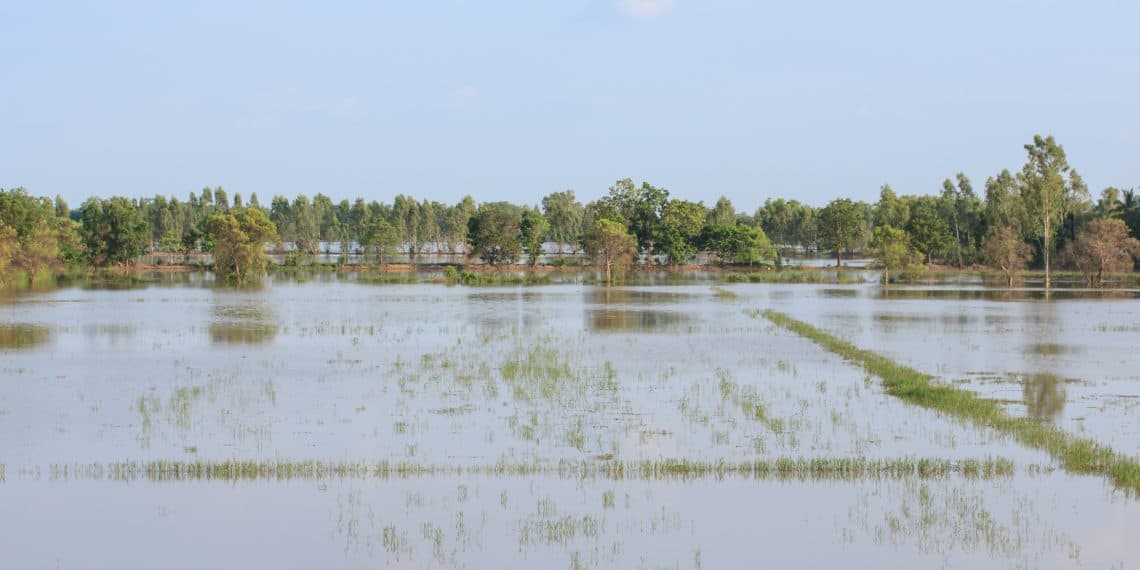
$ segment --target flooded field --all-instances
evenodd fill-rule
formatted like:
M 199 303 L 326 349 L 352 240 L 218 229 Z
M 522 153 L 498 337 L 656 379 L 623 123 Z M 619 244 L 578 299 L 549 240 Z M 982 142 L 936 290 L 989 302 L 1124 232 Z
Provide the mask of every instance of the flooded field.
M 1025 447 L 1002 433 L 905 403 L 883 391 L 879 378 L 756 314 L 773 308 L 1002 404 L 1011 415 L 1036 418 L 1140 458 L 1140 302 L 1132 292 L 1061 292 L 1046 301 L 1035 291 L 1008 292 L 969 282 L 929 286 L 719 284 L 711 281 L 609 288 L 571 283 L 526 287 L 453 287 L 431 284 L 370 285 L 325 274 L 303 284 L 279 277 L 259 290 L 218 289 L 199 276 L 132 289 L 70 288 L 4 299 L 0 305 L 0 568 L 122 568 L 150 561 L 168 568 L 239 567 L 314 568 L 700 568 L 811 567 L 1130 568 L 1140 566 L 1140 500 L 1103 477 L 1070 474 L 1045 452 Z

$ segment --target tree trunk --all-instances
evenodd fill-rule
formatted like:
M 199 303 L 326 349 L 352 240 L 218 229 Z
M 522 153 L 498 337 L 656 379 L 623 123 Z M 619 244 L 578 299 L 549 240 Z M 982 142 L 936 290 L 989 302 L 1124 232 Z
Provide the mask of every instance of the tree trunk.
M 836 255 L 837 263 L 836 267 L 841 267 L 841 255 L 842 251 L 840 247 L 836 247 Z
M 1048 290 L 1051 286 L 1050 261 L 1050 222 L 1048 198 L 1046 193 L 1045 205 L 1044 230 L 1044 251 L 1045 277 L 1045 289 Z
M 957 254 L 958 262 L 958 267 L 960 270 L 963 266 L 963 262 L 961 244 L 960 231 L 959 224 L 957 216 L 955 216 L 955 223 L 956 245 Z

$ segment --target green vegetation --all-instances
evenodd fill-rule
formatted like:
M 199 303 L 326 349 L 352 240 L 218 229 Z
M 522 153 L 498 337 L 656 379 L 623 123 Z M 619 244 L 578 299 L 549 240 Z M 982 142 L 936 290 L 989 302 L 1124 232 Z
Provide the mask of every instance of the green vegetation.
M 7 284 L 20 280 L 14 271 L 19 271 L 27 283 L 34 286 L 40 279 L 62 271 L 66 265 L 80 263 L 82 256 L 77 223 L 67 218 L 66 206 L 61 199 L 54 200 L 29 196 L 23 189 L 0 190 L 0 284 Z
M 881 378 L 886 392 L 905 401 L 989 428 L 1011 437 L 1025 445 L 1048 452 L 1067 471 L 1080 474 L 1096 474 L 1109 477 L 1118 487 L 1131 494 L 1140 493 L 1140 464 L 1136 459 L 1115 452 L 1110 448 L 1089 439 L 1071 435 L 1058 428 L 1031 418 L 1019 418 L 1008 415 L 998 402 L 981 398 L 969 391 L 951 386 L 937 384 L 933 377 L 903 365 L 870 351 L 859 348 L 825 331 L 776 311 L 766 310 L 757 314 L 777 325 L 811 340 L 850 361 L 860 365 L 870 373 Z
M 819 212 L 819 235 L 821 246 L 834 251 L 837 266 L 842 265 L 842 255 L 844 251 L 849 251 L 855 247 L 865 230 L 859 206 L 849 199 L 835 199 Z
M 612 284 L 615 271 L 620 271 L 632 264 L 636 255 L 636 240 L 618 223 L 608 219 L 601 218 L 595 220 L 591 229 L 584 240 L 586 252 L 597 261 L 598 265 L 604 267 L 606 284 Z
M 879 264 L 883 269 L 883 282 L 889 285 L 891 271 L 905 270 L 919 264 L 917 252 L 910 246 L 906 232 L 894 228 L 889 225 L 882 225 L 874 229 L 871 245 Z
M 229 281 L 239 285 L 243 285 L 264 273 L 266 268 L 265 244 L 278 239 L 275 227 L 262 210 L 251 208 L 242 208 L 213 214 L 209 220 L 209 228 L 214 244 L 215 272 Z
M 114 198 L 107 200 L 92 198 L 84 203 L 80 211 L 82 239 L 92 264 L 98 266 L 132 263 L 148 249 L 148 227 L 139 210 L 131 201 L 125 198 Z
M 340 462 L 272 460 L 168 461 L 51 465 L 46 471 L 52 479 L 85 479 L 127 481 L 142 480 L 157 481 L 210 480 L 229 481 L 256 480 L 399 479 L 434 477 L 492 476 L 499 477 L 524 477 L 545 476 L 574 479 L 589 478 L 616 480 L 690 480 L 706 478 L 721 479 L 732 476 L 753 479 L 792 480 L 941 479 L 956 475 L 968 478 L 990 479 L 1012 477 L 1017 471 L 1010 459 L 992 457 L 956 461 L 934 458 L 869 459 L 862 457 L 818 458 L 785 458 L 736 462 L 724 461 L 692 461 L 681 459 L 630 461 L 561 460 L 553 463 L 527 462 L 466 465 L 381 461 Z
M 1051 287 L 1055 253 L 1061 252 L 1062 268 L 1081 272 L 1089 285 L 1099 285 L 1106 274 L 1132 272 L 1136 253 L 1126 240 L 1140 238 L 1140 203 L 1132 189 L 1105 188 L 1095 205 L 1078 173 L 1069 165 L 1063 147 L 1051 137 L 1036 136 L 1025 148 L 1027 160 L 1017 175 L 1006 170 L 986 180 L 984 200 L 962 172 L 944 180 L 939 191 L 925 195 L 899 195 L 888 185 L 882 186 L 877 204 L 838 198 L 821 208 L 782 199 L 769 199 L 751 215 L 740 212 L 723 196 L 712 206 L 672 197 L 667 189 L 626 179 L 616 181 L 603 196 L 583 206 L 571 191 L 554 192 L 541 199 L 541 206 L 493 202 L 478 204 L 469 195 L 453 205 L 396 194 L 390 204 L 362 199 L 335 201 L 325 194 L 274 197 L 266 209 L 254 193 L 248 201 L 219 187 L 189 193 L 186 200 L 160 195 L 145 199 L 91 198 L 74 212 L 62 200 L 29 196 L 24 189 L 0 190 L 0 282 L 34 282 L 76 266 L 130 265 L 146 253 L 157 254 L 154 263 L 185 263 L 195 254 L 229 255 L 217 267 L 228 282 L 243 283 L 256 278 L 264 266 L 253 247 L 286 255 L 285 264 L 305 267 L 312 255 L 339 251 L 342 264 L 355 255 L 358 262 L 384 265 L 398 252 L 417 264 L 425 254 L 476 258 L 492 266 L 515 264 L 525 253 L 528 263 L 568 264 L 562 254 L 582 252 L 612 280 L 614 271 L 636 264 L 689 264 L 703 251 L 723 265 L 754 265 L 794 253 L 832 252 L 839 266 L 847 254 L 872 253 L 888 275 L 914 265 L 912 253 L 920 254 L 928 265 L 939 263 L 963 268 L 981 262 L 1004 272 L 1010 285 L 1016 273 L 1030 266 L 1044 270 L 1046 288 Z M 240 227 L 242 216 L 257 215 L 255 235 Z M 579 266 L 587 259 L 571 258 Z

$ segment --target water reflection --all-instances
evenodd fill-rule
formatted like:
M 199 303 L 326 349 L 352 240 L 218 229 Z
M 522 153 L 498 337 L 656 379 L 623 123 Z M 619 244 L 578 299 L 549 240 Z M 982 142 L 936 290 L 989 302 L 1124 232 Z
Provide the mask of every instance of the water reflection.
M 1038 300 L 1115 299 L 1140 299 L 1140 290 L 1075 290 L 1055 289 L 1048 296 L 1043 289 L 955 289 L 929 288 L 903 288 L 893 287 L 888 291 L 883 288 L 874 289 L 871 294 L 874 298 L 883 300 L 888 299 L 972 300 L 1009 301 Z
M 209 330 L 211 342 L 223 344 L 258 344 L 270 342 L 276 338 L 277 330 L 276 326 L 253 323 L 210 323 Z
M 635 330 L 649 332 L 675 329 L 678 325 L 687 320 L 685 316 L 679 313 L 666 311 L 637 310 L 593 309 L 587 311 L 587 327 L 592 330 L 609 331 Z
M 212 320 L 209 326 L 210 342 L 218 344 L 260 344 L 272 342 L 276 337 L 278 329 L 273 311 L 264 303 L 248 300 L 240 302 L 219 304 L 214 306 Z
M 1057 343 L 1049 342 L 1044 343 L 1035 343 L 1028 345 L 1025 349 L 1026 353 L 1042 356 L 1055 356 L 1065 354 L 1074 354 L 1080 352 L 1080 347 Z
M 832 288 L 822 289 L 818 293 L 821 297 L 832 298 L 854 298 L 859 296 L 859 292 L 857 289 L 849 288 L 842 289 Z
M 644 304 L 675 303 L 692 296 L 691 294 L 673 291 L 653 291 L 645 290 L 602 287 L 588 289 L 585 296 L 588 303 L 597 304 Z
M 88 342 L 94 345 L 99 345 L 114 348 L 129 346 L 133 343 L 136 335 L 136 329 L 133 325 L 119 324 L 86 324 L 82 326 L 82 331 Z
M 51 330 L 46 326 L 24 323 L 6 323 L 0 325 L 0 350 L 14 349 L 14 350 L 34 348 L 47 342 L 51 337 Z
M 1056 374 L 1041 372 L 1025 377 L 1022 382 L 1023 398 L 1027 409 L 1028 417 L 1038 421 L 1053 423 L 1060 415 L 1064 407 L 1066 399 L 1064 381 Z

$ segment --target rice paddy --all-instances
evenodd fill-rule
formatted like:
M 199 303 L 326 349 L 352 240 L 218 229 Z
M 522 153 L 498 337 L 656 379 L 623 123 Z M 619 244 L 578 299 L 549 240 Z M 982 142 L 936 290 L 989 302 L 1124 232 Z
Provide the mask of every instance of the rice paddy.
M 872 278 L 818 283 L 728 282 L 720 275 L 630 279 L 638 284 L 609 288 L 554 276 L 540 284 L 449 285 L 428 274 L 375 283 L 366 276 L 325 272 L 304 277 L 281 273 L 256 290 L 223 289 L 197 275 L 165 276 L 129 289 L 67 288 L 13 297 L 0 306 L 4 328 L 39 331 L 0 351 L 0 568 L 118 568 L 141 559 L 170 560 L 167 567 L 254 566 L 297 567 L 437 567 L 718 568 L 764 563 L 782 567 L 901 564 L 910 567 L 1130 567 L 1140 561 L 1131 533 L 1140 523 L 1127 421 L 1134 421 L 1128 353 L 1103 351 L 1064 332 L 1075 317 L 1114 299 L 1009 300 L 978 294 L 884 300 Z M 968 356 L 998 347 L 1015 359 L 999 367 L 923 355 L 908 360 L 896 339 L 928 329 Z M 1128 303 L 1098 322 L 1077 325 L 1116 346 L 1140 339 L 1127 322 L 1140 313 Z M 1090 369 L 1118 376 L 1091 407 L 1075 401 L 1107 387 L 1068 361 L 1092 358 Z M 1123 435 L 1101 436 L 1101 419 L 1124 420 Z M 1059 363 L 1050 370 L 1024 364 L 1037 357 Z

